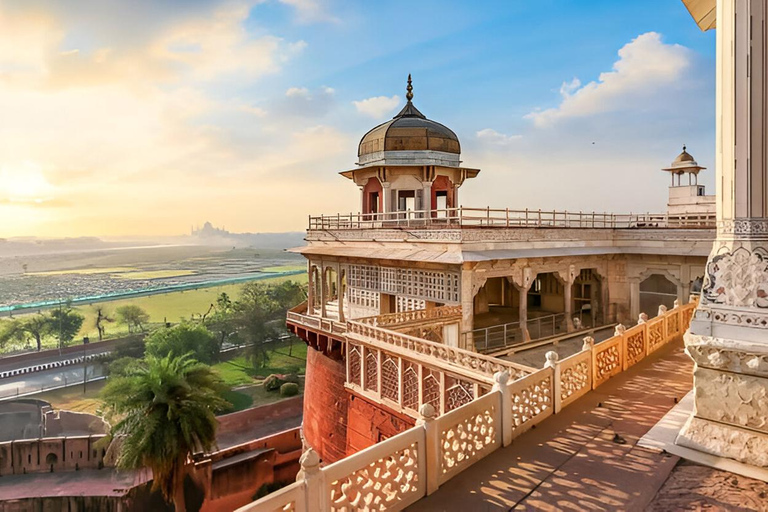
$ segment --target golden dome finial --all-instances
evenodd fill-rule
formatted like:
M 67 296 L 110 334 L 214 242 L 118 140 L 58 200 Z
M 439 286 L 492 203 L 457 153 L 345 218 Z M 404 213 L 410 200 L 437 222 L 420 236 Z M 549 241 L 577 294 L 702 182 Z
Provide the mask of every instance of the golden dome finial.
M 407 83 L 407 88 L 406 98 L 409 103 L 413 98 L 413 91 L 411 75 L 409 72 Z

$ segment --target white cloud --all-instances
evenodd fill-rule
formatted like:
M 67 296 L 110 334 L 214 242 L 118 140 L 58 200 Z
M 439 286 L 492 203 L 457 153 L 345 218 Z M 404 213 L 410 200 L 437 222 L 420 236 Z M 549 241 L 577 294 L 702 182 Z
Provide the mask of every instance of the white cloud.
M 493 144 L 500 145 L 507 145 L 516 140 L 522 138 L 522 135 L 506 135 L 490 128 L 486 128 L 477 132 L 476 136 L 479 140 Z
M 649 32 L 639 36 L 618 51 L 619 59 L 615 62 L 611 71 L 602 73 L 598 80 L 582 85 L 578 78 L 563 83 L 560 89 L 562 100 L 558 107 L 533 112 L 524 117 L 532 120 L 537 127 L 549 127 L 562 119 L 584 117 L 602 113 L 636 108 L 646 101 L 654 99 L 660 89 L 672 87 L 687 75 L 692 64 L 693 54 L 688 48 L 674 44 L 665 44 L 659 33 Z
M 285 95 L 288 97 L 297 97 L 308 98 L 310 95 L 308 89 L 303 87 L 292 87 L 287 89 Z
M 281 3 L 288 5 L 294 8 L 297 16 L 297 20 L 301 23 L 319 23 L 323 22 L 338 23 L 340 20 L 328 12 L 327 7 L 327 2 L 323 0 L 280 0 Z
M 366 99 L 352 102 L 355 106 L 358 112 L 359 112 L 374 118 L 380 118 L 391 112 L 400 104 L 400 100 L 399 96 L 395 95 L 391 97 L 381 96 L 373 97 Z

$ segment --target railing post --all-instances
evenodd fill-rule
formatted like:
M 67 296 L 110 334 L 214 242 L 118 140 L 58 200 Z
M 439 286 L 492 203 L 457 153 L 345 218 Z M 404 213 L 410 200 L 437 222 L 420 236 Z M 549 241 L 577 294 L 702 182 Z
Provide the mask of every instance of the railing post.
M 417 421 L 417 425 L 422 426 L 424 430 L 425 448 L 424 452 L 426 459 L 425 463 L 426 469 L 426 495 L 430 495 L 439 489 L 440 461 L 440 433 L 435 422 L 436 416 L 435 408 L 430 403 L 423 403 L 419 410 L 420 417 Z
M 507 207 L 505 211 L 506 215 L 506 227 L 509 227 L 509 208 Z
M 589 351 L 589 371 L 590 379 L 589 385 L 590 389 L 595 389 L 594 383 L 595 381 L 595 367 L 594 344 L 594 338 L 590 336 L 583 337 L 583 342 L 582 351 Z
M 560 412 L 561 408 L 561 371 L 558 352 L 553 351 L 549 351 L 545 354 L 546 362 L 544 366 L 545 368 L 549 367 L 553 369 L 553 383 L 552 388 L 554 413 L 556 414 Z
M 320 468 L 320 459 L 317 453 L 311 447 L 302 454 L 299 462 L 301 467 L 297 475 L 296 482 L 305 481 L 305 511 L 316 510 L 319 512 L 328 512 L 328 497 L 324 495 L 324 476 Z
M 498 392 L 501 402 L 500 407 L 502 442 L 502 446 L 509 446 L 512 442 L 513 423 L 512 416 L 512 406 L 508 384 L 510 375 L 508 371 L 494 373 L 494 384 L 491 392 Z

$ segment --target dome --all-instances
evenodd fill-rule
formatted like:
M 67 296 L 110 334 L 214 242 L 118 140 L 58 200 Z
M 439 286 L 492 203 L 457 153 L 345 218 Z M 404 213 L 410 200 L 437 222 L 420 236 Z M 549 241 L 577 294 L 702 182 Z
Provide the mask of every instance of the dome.
M 408 102 L 401 111 L 391 120 L 377 126 L 364 135 L 359 144 L 358 155 L 361 161 L 373 160 L 377 159 L 375 155 L 383 155 L 383 152 L 400 151 L 431 151 L 460 155 L 460 143 L 455 133 L 444 125 L 428 119 L 412 104 L 413 95 L 410 75 L 409 74 L 406 98 Z
M 684 144 L 683 150 L 674 160 L 668 168 L 662 169 L 669 171 L 698 171 L 706 168 L 699 166 L 693 156 L 688 153 Z

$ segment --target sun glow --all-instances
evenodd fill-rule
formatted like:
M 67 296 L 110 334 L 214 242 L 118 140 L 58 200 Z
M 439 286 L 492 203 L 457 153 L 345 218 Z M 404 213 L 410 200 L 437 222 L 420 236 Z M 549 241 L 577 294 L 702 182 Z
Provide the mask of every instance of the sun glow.
M 6 167 L 0 168 L 0 200 L 12 203 L 17 203 L 40 202 L 50 199 L 53 192 L 53 186 L 47 181 L 41 167 L 31 162 L 25 162 L 17 167 Z

